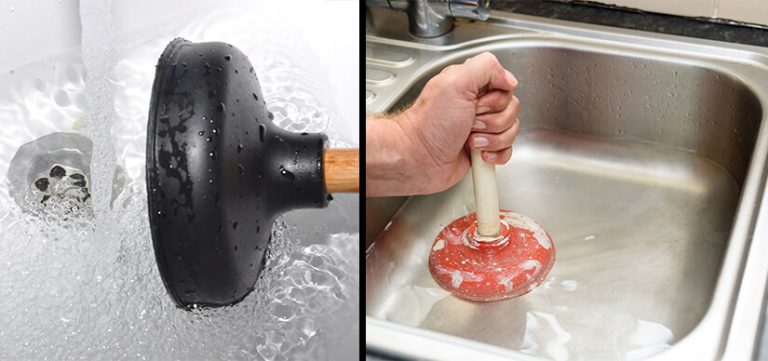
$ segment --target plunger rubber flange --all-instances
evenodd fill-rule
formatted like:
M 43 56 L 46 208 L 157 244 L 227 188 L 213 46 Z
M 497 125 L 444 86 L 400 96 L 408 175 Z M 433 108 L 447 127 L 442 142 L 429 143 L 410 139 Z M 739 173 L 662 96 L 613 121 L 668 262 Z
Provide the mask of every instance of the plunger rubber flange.
M 443 288 L 463 299 L 479 302 L 490 302 L 520 296 L 534 289 L 545 279 L 554 264 L 555 251 L 552 239 L 543 227 L 527 216 L 507 210 L 502 210 L 499 215 L 501 222 L 501 233 L 496 237 L 481 237 L 476 232 L 476 214 L 472 213 L 455 220 L 440 232 L 433 244 L 429 259 L 429 269 L 435 281 Z
M 281 213 L 298 208 L 324 208 L 329 201 L 324 182 L 323 154 L 328 138 L 323 134 L 292 133 L 273 125 L 255 71 L 246 55 L 231 45 L 219 42 L 195 43 L 176 38 L 167 47 L 159 59 L 152 91 L 147 136 L 147 186 L 149 219 L 157 264 L 168 293 L 178 306 L 185 308 L 226 306 L 239 302 L 251 292 L 263 266 L 274 219 Z

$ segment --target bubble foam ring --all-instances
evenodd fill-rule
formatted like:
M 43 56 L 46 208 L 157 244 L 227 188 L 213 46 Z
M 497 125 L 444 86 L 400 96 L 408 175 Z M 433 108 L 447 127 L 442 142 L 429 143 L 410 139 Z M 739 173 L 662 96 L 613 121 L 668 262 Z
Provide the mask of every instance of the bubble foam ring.
M 476 234 L 476 214 L 472 213 L 455 220 L 440 232 L 433 244 L 429 259 L 429 269 L 435 281 L 442 287 L 458 297 L 472 301 L 483 302 L 495 301 L 520 296 L 534 289 L 545 279 L 554 263 L 555 251 L 552 240 L 543 227 L 527 216 L 503 209 L 500 213 L 502 233 L 495 238 L 481 237 Z

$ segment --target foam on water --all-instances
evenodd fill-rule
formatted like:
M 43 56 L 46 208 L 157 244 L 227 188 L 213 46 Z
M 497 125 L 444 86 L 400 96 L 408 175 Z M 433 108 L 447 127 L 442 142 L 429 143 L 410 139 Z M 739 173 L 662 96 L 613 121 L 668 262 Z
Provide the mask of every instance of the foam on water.
M 166 293 L 156 267 L 147 218 L 144 164 L 146 120 L 155 63 L 166 43 L 176 35 L 195 41 L 218 40 L 233 43 L 251 57 L 276 124 L 294 131 L 328 132 L 333 146 L 356 144 L 356 140 L 337 137 L 340 118 L 323 91 L 323 73 L 301 38 L 289 25 L 270 18 L 271 14 L 228 9 L 187 21 L 192 27 L 176 28 L 148 41 L 118 44 L 113 65 L 94 72 L 88 60 L 88 88 L 79 54 L 72 53 L 14 70 L 14 74 L 0 74 L 0 81 L 7 86 L 0 90 L 0 118 L 4 119 L 6 137 L 0 140 L 0 173 L 5 174 L 12 155 L 21 144 L 55 131 L 86 131 L 94 140 L 94 152 L 106 157 L 92 160 L 92 179 L 108 180 L 116 164 L 125 168 L 128 181 L 111 206 L 102 203 L 102 217 L 96 219 L 65 214 L 66 206 L 43 209 L 44 217 L 23 212 L 10 197 L 5 176 L 0 183 L 0 287 L 0 355 L 1 359 L 158 359 L 307 360 L 338 359 L 338 345 L 358 333 L 358 236 L 356 218 L 357 198 L 339 196 L 327 210 L 288 213 L 277 222 L 266 265 L 254 291 L 239 304 L 228 308 L 187 311 L 177 310 Z M 105 92 L 86 98 L 91 81 L 104 81 L 114 95 L 114 108 Z M 81 2 L 84 18 L 98 15 L 93 3 Z M 300 218 L 309 214 L 314 217 L 297 229 Z M 100 195 L 109 202 L 110 181 Z M 115 150 L 110 161 L 109 149 Z
M 155 265 L 146 217 L 146 205 L 136 197 L 128 197 L 116 203 L 115 238 L 98 240 L 92 237 L 94 227 L 59 227 L 60 218 L 41 227 L 39 219 L 19 212 L 4 219 L 5 241 L 0 244 L 0 264 L 3 270 L 0 293 L 4 309 L 13 311 L 0 314 L 0 338 L 6 346 L 0 354 L 16 359 L 36 359 L 48 355 L 61 359 L 86 358 L 124 359 L 296 359 L 302 356 L 312 359 L 325 359 L 328 345 L 340 340 L 339 330 L 351 323 L 350 312 L 356 302 L 358 265 L 356 261 L 358 234 L 335 234 L 328 237 L 327 243 L 304 246 L 293 240 L 292 231 L 283 224 L 275 230 L 266 266 L 254 292 L 238 305 L 229 308 L 188 312 L 177 310 L 166 294 Z

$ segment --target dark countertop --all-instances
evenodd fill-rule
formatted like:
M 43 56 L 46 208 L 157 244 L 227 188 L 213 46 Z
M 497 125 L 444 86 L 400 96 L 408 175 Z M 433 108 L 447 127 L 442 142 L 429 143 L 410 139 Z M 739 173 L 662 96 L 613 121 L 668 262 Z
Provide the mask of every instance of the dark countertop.
M 647 12 L 634 9 L 609 5 L 586 1 L 552 0 L 491 0 L 491 9 L 514 13 L 600 25 L 714 40 L 758 46 L 768 47 L 768 26 L 707 18 L 686 17 Z M 756 359 L 763 360 L 768 360 L 768 331 L 765 324 L 760 336 L 761 344 L 760 349 L 756 353 Z M 367 352 L 366 361 L 401 360 L 380 354 L 372 354 Z
M 491 0 L 491 9 L 528 15 L 631 29 L 685 36 L 752 45 L 763 46 L 768 46 L 768 26 L 736 22 L 728 20 L 707 18 L 686 17 L 647 12 L 629 8 L 584 1 L 546 0 Z

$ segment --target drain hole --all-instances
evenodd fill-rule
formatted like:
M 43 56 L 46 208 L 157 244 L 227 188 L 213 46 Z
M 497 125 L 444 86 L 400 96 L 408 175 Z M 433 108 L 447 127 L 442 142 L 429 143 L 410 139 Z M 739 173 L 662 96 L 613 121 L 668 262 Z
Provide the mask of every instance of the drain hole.
M 91 205 L 90 182 L 90 163 L 92 151 L 92 143 L 90 139 L 82 135 L 74 133 L 53 133 L 21 146 L 11 161 L 7 175 L 10 182 L 10 193 L 14 200 L 24 211 L 50 219 L 49 215 L 53 214 L 59 219 L 66 221 L 76 217 L 92 218 L 93 214 Z M 124 170 L 118 166 L 115 171 L 112 200 L 122 191 L 126 176 Z
M 81 170 L 58 164 L 54 164 L 51 168 L 47 176 L 41 177 L 34 181 L 34 187 L 32 190 L 41 203 L 49 202 L 52 199 L 63 199 L 67 198 L 78 203 L 83 204 L 91 197 L 88 188 L 88 180 Z

